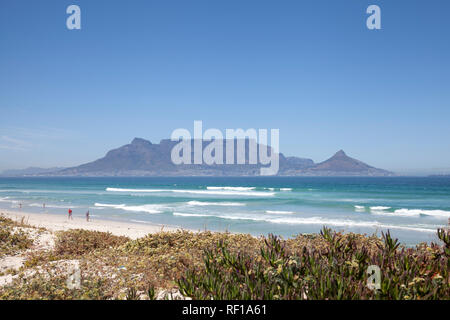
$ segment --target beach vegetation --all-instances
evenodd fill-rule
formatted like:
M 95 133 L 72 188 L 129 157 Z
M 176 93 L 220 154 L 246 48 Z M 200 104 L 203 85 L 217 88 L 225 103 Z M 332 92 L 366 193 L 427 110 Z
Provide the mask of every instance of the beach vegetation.
M 414 247 L 405 247 L 387 231 L 380 236 L 337 232 L 325 227 L 317 234 L 300 235 L 287 239 L 271 235 L 257 238 L 247 234 L 239 234 L 212 232 L 158 232 L 134 240 L 104 232 L 81 230 L 56 231 L 55 243 L 53 247 L 30 250 L 33 240 L 27 234 L 26 228 L 18 228 L 15 221 L 4 219 L 0 221 L 0 247 L 4 255 L 21 252 L 27 258 L 21 268 L 6 272 L 14 277 L 12 281 L 0 287 L 0 299 L 121 299 L 126 300 L 153 299 L 216 299 L 301 299 L 306 300 L 339 299 L 386 299 L 390 300 L 429 299 L 450 299 L 449 230 L 443 229 L 438 231 L 439 243 L 422 243 Z M 379 286 L 374 288 L 369 285 L 371 275 L 368 271 L 370 266 L 376 266 L 380 269 Z M 80 272 L 81 278 L 78 287 L 69 286 L 67 280 L 76 266 Z
M 22 228 L 21 229 L 22 223 L 18 223 L 10 219 L 0 215 L 0 257 L 7 255 L 13 255 L 16 253 L 30 248 L 33 242 L 27 231 Z
M 54 252 L 56 255 L 63 256 L 81 256 L 93 251 L 96 250 L 115 247 L 131 240 L 127 237 L 114 235 L 110 233 L 96 231 L 92 231 L 80 229 L 73 229 L 71 230 L 56 233 L 56 240 Z
M 233 300 L 238 299 L 250 300 L 261 299 L 305 299 L 309 300 L 326 299 L 336 300 L 347 299 L 387 299 L 391 300 L 410 299 L 450 299 L 449 262 L 444 248 L 435 244 L 430 245 L 422 244 L 414 248 L 404 248 L 388 232 L 382 234 L 382 243 L 375 243 L 379 250 L 373 250 L 369 243 L 357 244 L 355 235 L 338 233 L 324 227 L 319 235 L 329 244 L 321 249 L 313 249 L 305 246 L 300 250 L 288 246 L 286 242 L 276 236 L 270 235 L 261 246 L 259 255 L 256 259 L 243 253 L 233 253 L 224 242 L 220 242 L 215 249 L 206 249 L 204 256 L 204 267 L 200 269 L 190 268 L 178 282 L 181 293 L 195 299 Z M 367 285 L 369 275 L 366 271 L 370 265 L 379 266 L 381 271 L 380 288 L 376 290 Z

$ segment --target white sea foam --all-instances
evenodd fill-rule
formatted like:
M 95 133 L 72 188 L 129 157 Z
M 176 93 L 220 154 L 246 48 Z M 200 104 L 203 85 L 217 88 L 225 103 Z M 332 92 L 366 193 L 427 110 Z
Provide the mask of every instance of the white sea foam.
M 134 212 L 143 212 L 153 214 L 162 213 L 162 211 L 157 209 L 159 209 L 162 207 L 151 205 L 141 205 L 139 206 L 126 206 L 121 208 L 122 210 Z
M 292 188 L 280 188 L 280 191 L 292 191 Z
M 46 208 L 54 208 L 65 209 L 72 208 L 70 209 L 82 208 L 79 206 L 69 205 L 65 205 L 47 204 L 46 202 L 45 207 Z M 43 203 L 32 203 L 27 206 L 34 207 L 43 208 Z
M 365 206 L 355 205 L 354 207 L 356 212 L 365 212 Z
M 146 192 L 144 193 L 159 192 L 166 192 L 171 190 L 161 189 L 134 189 L 116 188 L 112 188 L 108 187 L 107 189 L 106 187 L 106 191 L 111 192 L 134 192 L 139 193 Z
M 278 224 L 303 225 L 325 225 L 339 227 L 354 227 L 369 228 L 392 229 L 434 233 L 436 230 L 432 228 L 425 228 L 421 226 L 403 225 L 395 225 L 385 224 L 375 221 L 359 221 L 339 219 L 328 219 L 319 217 L 301 218 L 296 217 L 282 218 L 275 218 L 259 216 L 254 216 L 245 214 L 237 215 L 215 215 L 188 213 L 179 213 L 175 212 L 174 215 L 178 216 L 193 217 L 212 217 L 231 220 L 241 220 L 260 221 Z
M 276 195 L 272 192 L 249 191 L 249 192 L 240 191 L 218 190 L 199 190 L 177 189 L 134 189 L 112 188 L 106 188 L 106 191 L 113 192 L 141 193 L 164 192 L 180 193 L 195 194 L 216 195 L 235 196 L 233 195 L 240 196 L 247 196 L 268 197 Z
M 124 204 L 109 204 L 95 203 L 95 207 L 101 207 L 105 208 L 106 207 L 128 211 L 135 212 L 144 212 L 153 214 L 162 213 L 161 209 L 164 207 L 160 205 L 150 205 L 148 204 L 146 205 L 128 206 Z
M 43 204 L 41 203 L 32 203 L 28 205 L 31 207 L 43 207 Z M 48 208 L 48 203 L 47 206 Z
M 230 196 L 228 195 L 235 196 L 233 195 L 240 196 L 246 196 L 265 197 L 270 197 L 275 195 L 275 193 L 267 192 L 252 191 L 252 192 L 230 191 L 225 191 L 219 190 L 221 191 L 203 190 L 171 190 L 172 192 L 179 193 L 197 194 L 214 195 L 223 195 Z
M 376 221 L 358 221 L 350 220 L 330 219 L 326 219 L 318 217 L 313 217 L 311 218 L 285 218 L 273 219 L 269 222 L 275 223 L 292 224 L 309 224 L 328 225 L 340 227 L 366 227 L 373 228 L 394 229 L 407 230 L 423 232 L 436 232 L 435 229 L 424 228 L 420 227 L 404 225 L 393 225 L 383 224 Z
M 99 203 L 95 203 L 95 207 L 106 207 L 117 208 L 127 206 L 124 204 L 107 204 Z
M 193 217 L 216 217 L 214 216 L 203 214 L 186 213 L 174 212 L 173 212 L 173 215 L 176 216 Z
M 0 202 L 4 202 L 15 203 L 19 203 L 19 201 L 10 199 L 10 197 L 2 197 L 4 198 L 0 198 Z
M 369 208 L 372 210 L 370 211 L 382 211 L 390 209 L 392 207 L 384 206 L 373 206 Z
M 135 220 L 132 219 L 129 221 L 137 223 L 149 224 L 150 222 L 149 221 Z
M 0 194 L 2 192 L 10 192 L 19 193 L 32 194 L 37 193 L 44 194 L 90 194 L 101 195 L 105 194 L 104 191 L 84 190 L 63 190 L 65 189 L 60 190 L 38 189 L 12 189 L 8 190 L 0 190 Z
M 407 218 L 416 217 L 420 217 L 420 214 L 415 212 L 400 212 L 378 211 L 371 211 L 372 214 L 380 216 L 395 217 L 402 217 Z
M 208 185 L 207 190 L 223 190 L 240 191 L 248 191 L 253 190 L 257 187 L 219 187 L 209 186 Z
M 277 214 L 281 215 L 288 214 L 294 214 L 294 212 L 290 211 L 273 210 L 266 210 L 266 213 L 271 214 Z
M 391 209 L 391 207 L 385 206 L 372 206 L 370 207 L 370 211 L 372 214 L 379 215 L 389 215 L 390 213 L 385 211 Z
M 399 209 L 394 211 L 394 214 L 409 216 L 418 216 L 423 215 L 430 216 L 438 218 L 450 218 L 450 211 L 438 210 L 433 210 L 413 209 Z
M 210 202 L 194 201 L 190 201 L 186 203 L 191 206 L 245 206 L 245 203 L 227 202 Z

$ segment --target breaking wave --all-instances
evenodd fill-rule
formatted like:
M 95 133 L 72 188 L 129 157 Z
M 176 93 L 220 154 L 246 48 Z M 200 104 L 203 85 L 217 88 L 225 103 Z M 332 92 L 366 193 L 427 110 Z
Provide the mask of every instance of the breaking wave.
M 0 202 L 5 202 L 13 204 L 15 204 L 19 203 L 19 201 L 10 199 L 10 197 L 2 197 L 4 198 L 0 198 Z
M 227 202 L 210 202 L 194 201 L 190 201 L 186 203 L 191 206 L 243 206 L 247 205 L 245 203 Z
M 135 193 L 143 192 L 147 193 L 154 192 L 166 192 L 171 190 L 157 189 L 134 189 L 116 188 L 112 188 L 108 187 L 107 189 L 106 187 L 106 191 L 111 192 L 137 192 Z
M 194 194 L 217 195 L 223 195 L 230 196 L 228 195 L 245 196 L 255 196 L 262 197 L 273 196 L 276 194 L 272 192 L 251 191 L 247 192 L 243 191 L 219 190 L 200 190 L 166 189 L 134 189 L 112 188 L 106 188 L 106 191 L 113 192 L 143 193 L 165 192 L 180 193 Z
M 208 185 L 207 190 L 223 190 L 240 191 L 248 191 L 253 190 L 257 187 L 217 187 L 209 186 Z
M 450 211 L 438 210 L 432 210 L 412 209 L 399 209 L 394 211 L 394 214 L 409 216 L 418 216 L 422 215 L 431 216 L 439 218 L 450 218 Z
M 450 218 L 450 211 L 440 210 L 435 210 L 413 209 L 408 209 L 404 208 L 400 209 L 397 209 L 393 211 L 386 211 L 392 208 L 390 207 L 379 206 L 375 207 L 370 207 L 372 213 L 376 215 L 386 216 L 393 217 L 412 217 L 429 216 L 437 218 Z
M 294 212 L 290 211 L 273 210 L 266 210 L 265 212 L 269 214 L 281 214 L 279 215 L 288 214 L 294 214 Z
M 176 216 L 193 217 L 214 217 L 214 216 L 203 214 L 187 213 L 173 212 L 173 215 Z
M 350 220 L 328 219 L 319 217 L 303 218 L 294 217 L 290 218 L 275 218 L 259 216 L 243 215 L 215 215 L 191 213 L 184 213 L 174 212 L 173 215 L 187 217 L 206 217 L 233 220 L 239 220 L 262 221 L 276 224 L 309 225 L 325 225 L 339 227 L 356 227 L 369 228 L 392 229 L 407 230 L 421 232 L 435 233 L 437 231 L 432 228 L 427 228 L 405 225 L 393 225 L 385 224 L 375 221 L 356 221 Z
M 164 207 L 160 205 L 144 205 L 132 206 L 128 206 L 124 204 L 109 204 L 95 203 L 95 207 L 108 208 L 120 209 L 122 210 L 134 212 L 144 212 L 153 214 L 162 213 L 161 209 Z
M 370 207 L 371 211 L 376 211 L 376 212 L 380 211 L 384 211 L 389 209 L 392 207 L 384 206 L 374 206 Z
M 45 203 L 45 208 L 54 208 L 65 209 L 72 208 L 70 209 L 78 208 L 82 208 L 79 206 L 68 205 L 62 206 L 64 205 L 49 204 Z M 27 206 L 34 207 L 38 207 L 43 208 L 43 203 L 32 203 Z

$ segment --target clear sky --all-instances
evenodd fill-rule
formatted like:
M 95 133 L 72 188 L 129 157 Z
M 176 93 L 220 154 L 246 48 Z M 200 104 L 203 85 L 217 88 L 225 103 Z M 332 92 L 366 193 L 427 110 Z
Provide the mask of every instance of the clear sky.
M 202 120 L 205 128 L 280 128 L 280 147 L 283 154 L 307 157 L 321 162 L 341 148 L 349 155 L 381 168 L 410 173 L 450 171 L 450 1 L 446 0 L 369 0 L 269 0 L 119 0 L 47 0 L 43 1 L 1 0 L 0 5 L 0 170 L 33 166 L 51 167 L 77 165 L 103 156 L 108 150 L 128 143 L 136 136 L 155 142 L 168 138 L 175 128 L 193 129 L 193 120 Z M 381 6 L 382 30 L 368 30 L 366 8 L 372 4 Z M 68 30 L 66 9 L 71 3 L 81 7 L 81 30 Z

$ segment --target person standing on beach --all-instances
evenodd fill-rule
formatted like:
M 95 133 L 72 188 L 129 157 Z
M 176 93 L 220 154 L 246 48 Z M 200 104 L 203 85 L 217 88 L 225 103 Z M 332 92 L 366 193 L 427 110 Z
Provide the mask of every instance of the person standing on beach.
M 22 203 L 19 203 L 19 209 L 22 209 Z
M 69 220 L 73 220 L 72 214 L 72 210 L 70 209 L 68 209 L 68 218 Z
M 86 221 L 89 222 L 89 209 L 86 213 Z

